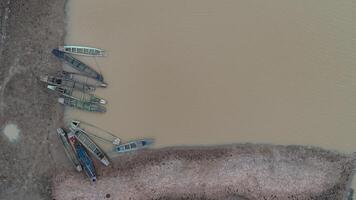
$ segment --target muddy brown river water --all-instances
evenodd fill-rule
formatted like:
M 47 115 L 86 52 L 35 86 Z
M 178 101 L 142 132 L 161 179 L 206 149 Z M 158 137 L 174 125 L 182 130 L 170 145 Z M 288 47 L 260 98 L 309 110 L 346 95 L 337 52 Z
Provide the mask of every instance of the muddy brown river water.
M 348 152 L 356 152 L 356 25 L 356 1 L 287 1 L 283 0 L 263 1 L 215 1 L 211 0 L 175 1 L 155 0 L 151 1 L 125 0 L 108 0 L 99 2 L 94 0 L 73 0 L 68 3 L 67 35 L 66 40 L 68 44 L 88 45 L 105 49 L 108 55 L 103 58 L 79 58 L 95 67 L 99 67 L 109 85 L 107 89 L 98 89 L 96 94 L 108 100 L 107 114 L 95 114 L 72 110 L 66 111 L 67 119 L 79 119 L 110 131 L 125 141 L 144 137 L 155 138 L 155 147 L 182 145 L 203 145 L 252 142 L 259 143 L 315 145 L 325 148 Z

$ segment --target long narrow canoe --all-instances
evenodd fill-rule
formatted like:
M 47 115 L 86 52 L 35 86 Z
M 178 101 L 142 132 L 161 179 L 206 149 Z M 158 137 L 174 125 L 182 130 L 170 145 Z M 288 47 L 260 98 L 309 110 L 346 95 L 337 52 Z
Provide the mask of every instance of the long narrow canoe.
M 122 153 L 131 151 L 135 151 L 141 149 L 146 148 L 150 145 L 153 144 L 153 140 L 151 139 L 142 139 L 140 140 L 136 140 L 128 142 L 127 143 L 116 146 L 114 149 L 115 152 Z
M 47 88 L 56 92 L 63 96 L 79 100 L 84 102 L 97 103 L 104 104 L 108 103 L 103 99 L 94 95 L 95 94 L 86 93 L 79 91 L 73 90 L 72 88 L 68 88 L 59 86 L 48 85 Z
M 58 75 L 68 80 L 75 80 L 84 84 L 91 85 L 97 87 L 105 88 L 107 87 L 107 83 L 99 81 L 95 79 L 88 78 L 88 77 L 79 73 L 65 71 L 61 71 L 57 73 L 59 74 Z
M 58 86 L 76 89 L 85 92 L 91 92 L 95 91 L 96 87 L 93 85 L 86 84 L 73 79 L 67 79 L 63 77 L 49 76 L 41 76 L 40 79 L 41 81 L 51 85 Z
M 64 97 L 62 98 L 58 98 L 58 102 L 61 104 L 76 108 L 78 109 L 87 111 L 92 112 L 97 112 L 102 113 L 106 112 L 106 108 L 103 106 L 99 104 L 87 102 L 82 101 L 68 97 Z
M 106 166 L 108 166 L 110 163 L 108 159 L 105 155 L 104 153 L 90 138 L 84 130 L 77 127 L 76 128 L 72 126 L 70 129 L 77 139 L 87 150 L 93 154 L 96 159 L 97 159 Z
M 84 170 L 86 174 L 90 179 L 92 182 L 96 182 L 96 174 L 93 162 L 92 160 L 85 150 L 85 148 L 78 142 L 75 143 L 75 144 L 77 156 L 78 156 L 79 161 L 84 169 Z
M 65 62 L 70 66 L 76 70 L 80 71 L 82 73 L 87 76 L 102 82 L 104 81 L 103 76 L 93 69 L 87 65 L 70 55 L 57 49 L 53 49 L 52 52 L 56 57 Z
M 70 161 L 72 162 L 78 172 L 82 171 L 82 168 L 80 164 L 76 154 L 74 150 L 68 140 L 65 132 L 62 128 L 58 128 L 57 131 L 57 135 L 58 135 L 60 139 L 63 144 L 65 152 Z
M 68 45 L 64 46 L 59 46 L 59 50 L 64 52 L 66 53 L 79 55 L 84 56 L 105 56 L 104 54 L 104 50 L 102 49 L 91 47 L 83 46 L 79 46 Z

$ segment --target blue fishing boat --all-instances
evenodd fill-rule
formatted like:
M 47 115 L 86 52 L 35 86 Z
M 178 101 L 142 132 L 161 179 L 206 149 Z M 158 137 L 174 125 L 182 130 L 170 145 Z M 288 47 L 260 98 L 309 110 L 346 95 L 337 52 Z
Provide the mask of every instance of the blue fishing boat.
M 52 52 L 56 57 L 65 62 L 70 66 L 76 70 L 80 71 L 82 73 L 87 76 L 97 80 L 101 82 L 105 81 L 104 80 L 102 75 L 87 65 L 70 55 L 57 49 L 53 49 Z
M 136 140 L 128 142 L 127 143 L 116 146 L 114 149 L 115 152 L 122 153 L 131 151 L 135 151 L 141 149 L 146 148 L 152 144 L 153 144 L 153 140 L 151 139 L 143 139 L 139 140 Z
M 96 182 L 96 174 L 92 159 L 90 158 L 85 149 L 79 142 L 75 142 L 77 143 L 75 145 L 77 154 L 79 161 L 81 164 L 86 174 L 90 179 L 92 182 Z

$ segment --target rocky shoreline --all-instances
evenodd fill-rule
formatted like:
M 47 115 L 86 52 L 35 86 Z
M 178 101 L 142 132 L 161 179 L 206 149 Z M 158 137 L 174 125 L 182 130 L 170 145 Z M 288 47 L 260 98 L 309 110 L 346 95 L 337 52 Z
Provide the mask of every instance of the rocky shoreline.
M 67 159 L 55 132 L 56 128 L 63 125 L 63 107 L 57 104 L 55 95 L 46 91 L 38 79 L 40 75 L 52 73 L 61 69 L 62 65 L 51 53 L 52 48 L 63 44 L 65 33 L 65 0 L 9 0 L 0 2 L 0 129 L 2 130 L 9 124 L 15 124 L 19 129 L 19 139 L 11 142 L 2 133 L 0 137 L 0 199 L 26 199 L 30 200 L 53 199 L 162 199 L 241 199 L 259 200 L 294 199 L 327 199 L 338 200 L 346 199 L 355 167 L 355 155 L 347 155 L 315 148 L 296 146 L 280 146 L 247 144 L 212 147 L 193 147 L 156 149 L 121 155 L 113 159 L 113 167 L 106 169 L 100 168 L 98 163 L 99 179 L 96 185 L 91 185 L 84 175 L 74 173 L 71 163 Z

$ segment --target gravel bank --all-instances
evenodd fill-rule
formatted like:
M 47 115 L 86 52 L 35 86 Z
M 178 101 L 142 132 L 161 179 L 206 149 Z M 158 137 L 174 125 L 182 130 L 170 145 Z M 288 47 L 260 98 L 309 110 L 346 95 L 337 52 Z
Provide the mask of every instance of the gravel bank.
M 115 165 L 110 169 L 101 170 L 97 184 L 92 184 L 81 174 L 63 173 L 54 178 L 53 182 L 54 190 L 53 197 L 58 200 L 75 199 L 106 199 L 109 195 L 111 199 L 239 199 L 262 200 L 309 199 L 340 200 L 345 199 L 349 189 L 349 183 L 352 178 L 355 161 L 354 157 L 320 149 L 297 146 L 247 145 L 240 145 L 204 148 L 168 148 L 156 150 L 149 150 L 139 153 L 124 155 L 115 158 Z

